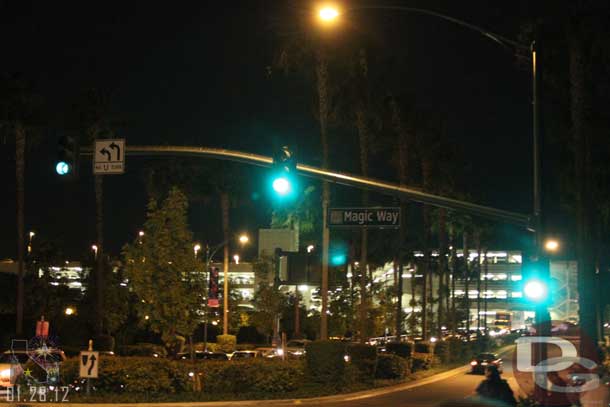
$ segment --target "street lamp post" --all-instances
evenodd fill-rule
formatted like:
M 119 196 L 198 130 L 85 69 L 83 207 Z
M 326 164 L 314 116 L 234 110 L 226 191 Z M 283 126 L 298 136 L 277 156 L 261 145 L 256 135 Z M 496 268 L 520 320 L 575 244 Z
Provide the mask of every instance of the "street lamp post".
M 222 248 L 228 251 L 228 244 L 231 239 L 228 239 L 210 249 L 210 245 L 206 245 L 206 259 L 205 261 L 208 285 L 209 285 L 210 273 L 210 268 L 211 262 L 216 252 Z M 223 296 L 224 304 L 224 320 L 223 333 L 228 334 L 228 315 L 229 311 L 228 306 L 228 272 L 224 274 L 224 292 Z M 208 301 L 206 298 L 205 305 L 204 336 L 204 348 L 207 352 L 207 346 L 208 322 L 209 318 L 208 313 Z M 250 239 L 248 235 L 244 233 L 239 236 L 238 241 L 243 246 L 249 243 Z M 199 249 L 195 249 L 197 253 L 201 248 L 198 243 L 195 247 L 199 246 Z

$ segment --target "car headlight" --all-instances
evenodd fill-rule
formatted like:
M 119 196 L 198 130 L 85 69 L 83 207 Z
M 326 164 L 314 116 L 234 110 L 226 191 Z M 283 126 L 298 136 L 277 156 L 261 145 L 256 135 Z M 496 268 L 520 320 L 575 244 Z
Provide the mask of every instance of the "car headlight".
M 11 376 L 11 369 L 7 369 L 0 371 L 0 378 L 10 378 Z

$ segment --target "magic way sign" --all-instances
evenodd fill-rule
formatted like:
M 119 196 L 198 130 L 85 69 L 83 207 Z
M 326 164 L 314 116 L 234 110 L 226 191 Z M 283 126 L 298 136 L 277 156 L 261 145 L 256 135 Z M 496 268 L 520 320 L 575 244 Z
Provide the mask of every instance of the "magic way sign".
M 328 227 L 355 227 L 378 228 L 399 228 L 401 220 L 400 217 L 400 207 L 373 207 L 369 208 L 330 208 L 328 215 Z

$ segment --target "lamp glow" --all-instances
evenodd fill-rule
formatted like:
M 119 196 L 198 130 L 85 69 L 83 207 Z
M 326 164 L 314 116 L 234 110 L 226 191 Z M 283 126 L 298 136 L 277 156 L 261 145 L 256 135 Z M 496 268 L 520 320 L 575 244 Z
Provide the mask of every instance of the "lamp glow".
M 534 280 L 534 281 L 527 282 L 524 288 L 524 292 L 527 297 L 533 300 L 543 300 L 546 295 L 546 287 L 542 282 Z
M 291 188 L 290 183 L 287 178 L 283 177 L 279 177 L 274 180 L 272 185 L 275 192 L 279 194 L 280 195 L 285 195 L 289 193 Z
M 339 16 L 339 12 L 336 7 L 329 6 L 325 6 L 320 9 L 318 14 L 320 19 L 324 21 L 329 22 L 333 21 Z
M 55 169 L 56 169 L 56 173 L 60 175 L 65 175 L 69 173 L 70 171 L 70 165 L 63 161 L 61 161 L 57 163 Z

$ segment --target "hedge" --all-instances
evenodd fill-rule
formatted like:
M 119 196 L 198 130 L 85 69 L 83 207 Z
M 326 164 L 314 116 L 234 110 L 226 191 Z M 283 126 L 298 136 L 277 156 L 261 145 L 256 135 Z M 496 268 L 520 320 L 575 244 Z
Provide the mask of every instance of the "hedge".
M 419 353 L 430 353 L 430 344 L 426 342 L 416 342 L 414 348 L 414 352 Z
M 155 356 L 163 358 L 167 356 L 167 350 L 163 346 L 155 344 L 149 343 L 140 343 L 133 345 L 123 346 L 118 349 L 120 355 L 127 356 L 146 356 L 153 357 Z
M 434 355 L 435 355 L 440 359 L 441 363 L 448 363 L 450 360 L 451 355 L 450 354 L 450 346 L 448 342 L 444 341 L 440 341 L 434 344 Z
M 339 386 L 344 385 L 345 359 L 345 344 L 337 341 L 314 341 L 306 345 L 306 376 L 309 381 L 315 383 L 329 384 Z
M 375 372 L 377 361 L 377 352 L 376 347 L 368 345 L 356 343 L 352 343 L 347 346 L 347 352 L 350 362 L 356 369 L 357 380 L 363 382 L 372 382 L 375 377 Z
M 391 342 L 386 345 L 386 351 L 389 353 L 405 358 L 410 358 L 412 354 L 413 348 L 413 343 L 404 342 L 400 343 L 396 342 Z
M 378 379 L 390 379 L 394 380 L 403 379 L 410 373 L 409 366 L 409 362 L 405 358 L 392 354 L 387 354 L 385 355 L 378 355 L 377 360 L 377 365 L 375 373 L 375 377 Z
M 105 394 L 172 394 L 201 391 L 207 394 L 270 393 L 281 393 L 297 390 L 304 380 L 304 370 L 303 363 L 296 361 L 290 361 L 254 359 L 228 362 L 218 361 L 204 361 L 190 362 L 134 357 L 105 358 L 101 357 L 99 369 L 99 379 L 92 380 L 93 390 Z M 78 384 L 79 364 L 78 358 L 72 358 L 62 364 L 61 369 L 62 383 L 67 384 Z M 197 385 L 194 378 L 198 379 Z

